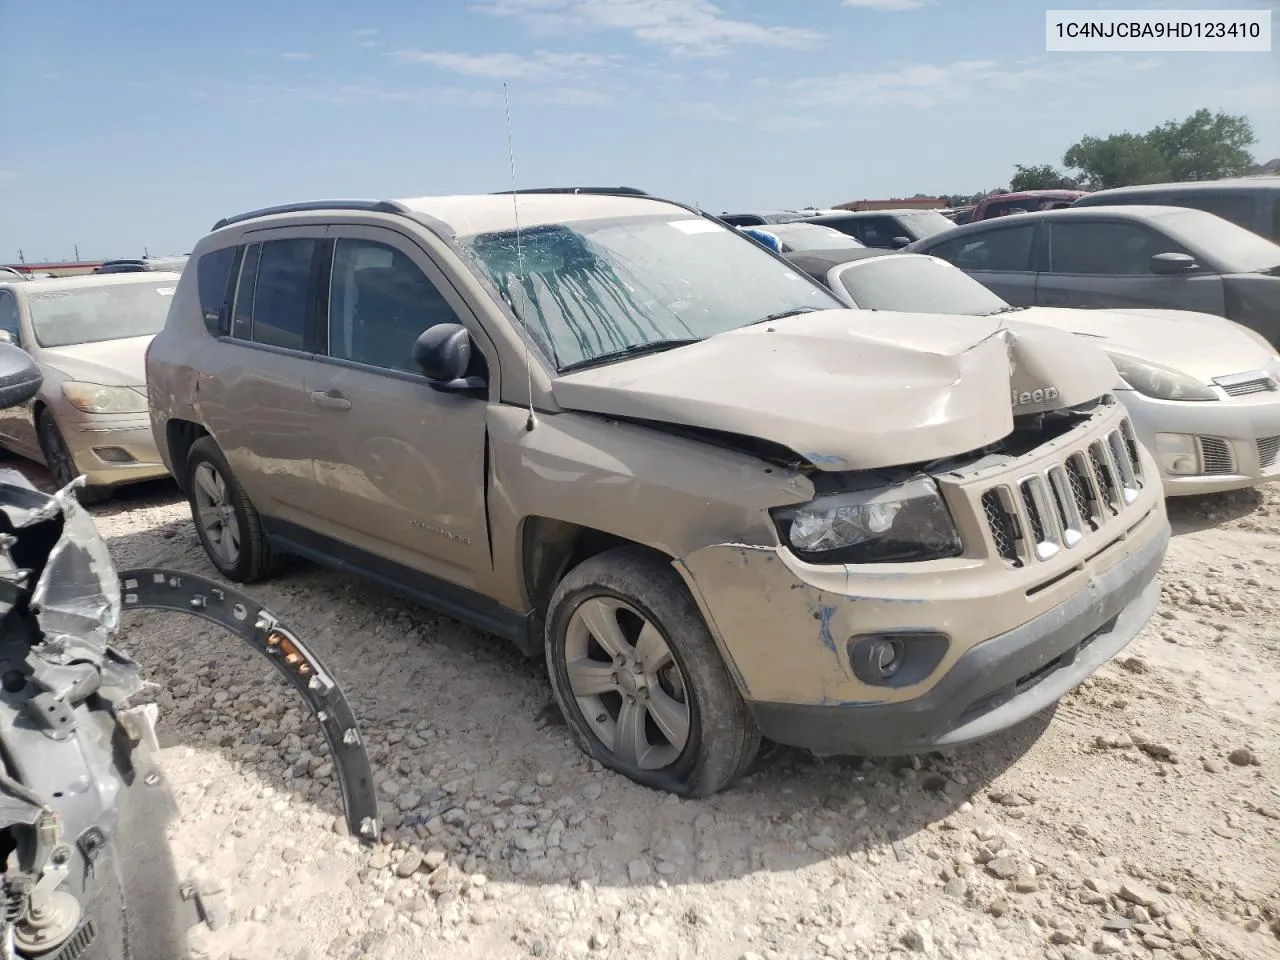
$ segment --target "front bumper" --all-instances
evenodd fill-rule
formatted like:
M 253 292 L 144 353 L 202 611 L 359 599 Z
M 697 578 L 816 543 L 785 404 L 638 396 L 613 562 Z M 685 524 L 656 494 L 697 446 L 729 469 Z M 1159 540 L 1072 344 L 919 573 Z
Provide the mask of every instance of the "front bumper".
M 1164 522 L 1161 532 L 1124 560 L 1094 577 L 1085 589 L 1030 622 L 976 646 L 962 656 L 928 693 L 915 699 L 893 703 L 817 705 L 759 702 L 750 704 L 763 735 L 777 742 L 808 749 L 816 753 L 879 756 L 923 752 L 976 740 L 1019 723 L 1056 702 L 1126 646 L 1148 621 L 1159 601 L 1160 589 L 1155 577 L 1169 541 L 1169 527 Z
M 1162 401 L 1127 390 L 1116 392 L 1129 413 L 1139 439 L 1156 460 L 1166 496 L 1198 495 L 1245 488 L 1280 477 L 1280 392 L 1268 392 L 1216 401 Z M 1199 471 L 1193 474 L 1174 474 L 1169 471 L 1156 441 L 1156 434 L 1172 434 L 1196 438 L 1193 443 L 1201 463 Z
M 162 461 L 154 439 L 150 421 L 147 417 L 102 417 L 85 418 L 65 425 L 63 435 L 79 473 L 85 474 L 89 486 L 110 486 L 163 477 L 169 472 Z

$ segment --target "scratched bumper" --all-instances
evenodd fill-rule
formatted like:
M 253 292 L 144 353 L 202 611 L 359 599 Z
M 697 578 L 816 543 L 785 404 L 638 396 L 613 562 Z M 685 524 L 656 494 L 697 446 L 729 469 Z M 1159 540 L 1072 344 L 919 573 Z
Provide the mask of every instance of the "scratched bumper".
M 994 567 L 989 559 L 966 558 L 897 565 L 902 569 L 810 566 L 781 549 L 726 544 L 699 551 L 678 564 L 734 676 L 766 737 L 824 753 L 893 754 L 964 742 L 1010 726 L 1054 702 L 1129 642 L 1150 617 L 1159 593 L 1154 581 L 1170 535 L 1163 503 L 1154 489 L 1146 512 L 1112 543 L 1053 572 L 1051 578 L 1019 579 L 1017 572 Z M 947 649 L 927 676 L 904 678 L 897 686 L 868 684 L 855 675 L 848 651 L 856 638 L 879 633 L 927 633 L 945 636 Z
M 1028 623 L 970 649 L 925 695 L 899 703 L 816 705 L 758 702 L 750 704 L 763 734 L 774 741 L 826 754 L 877 756 L 914 753 L 970 742 L 1013 726 L 1053 704 L 1129 644 L 1146 623 L 1159 602 L 1160 590 L 1156 577 L 1168 540 L 1168 530 L 1148 541 L 1141 550 L 1100 575 L 1089 588 Z

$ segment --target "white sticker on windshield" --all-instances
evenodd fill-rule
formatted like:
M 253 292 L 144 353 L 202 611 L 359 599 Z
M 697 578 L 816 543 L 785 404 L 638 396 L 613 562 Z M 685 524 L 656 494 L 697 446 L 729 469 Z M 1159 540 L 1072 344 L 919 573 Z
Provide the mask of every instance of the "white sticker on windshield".
M 162 287 L 156 288 L 156 292 L 160 295 L 165 296 L 170 296 L 174 295 L 176 288 L 174 287 Z
M 29 301 L 43 302 L 53 300 L 61 299 L 73 296 L 72 292 L 64 291 L 50 291 L 52 292 L 36 293 L 28 296 Z
M 721 227 L 712 221 L 703 219 L 690 219 L 688 220 L 669 221 L 669 225 L 686 234 L 696 234 L 721 231 Z

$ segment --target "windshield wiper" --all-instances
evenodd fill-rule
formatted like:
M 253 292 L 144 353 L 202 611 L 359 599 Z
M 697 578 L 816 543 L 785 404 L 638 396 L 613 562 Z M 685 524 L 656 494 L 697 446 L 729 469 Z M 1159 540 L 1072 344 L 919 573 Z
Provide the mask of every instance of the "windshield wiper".
M 1027 306 L 1023 306 L 1007 305 L 992 311 L 982 314 L 984 316 L 993 316 L 1008 313 L 1022 311 L 1030 308 Z
M 783 319 L 802 314 L 814 312 L 820 312 L 823 308 L 808 306 L 802 306 L 771 314 L 759 320 L 752 322 L 746 325 L 757 325 Z
M 667 339 L 635 344 L 620 350 L 591 357 L 571 363 L 559 368 L 562 373 L 627 359 L 701 342 L 705 338 L 684 338 L 682 339 Z

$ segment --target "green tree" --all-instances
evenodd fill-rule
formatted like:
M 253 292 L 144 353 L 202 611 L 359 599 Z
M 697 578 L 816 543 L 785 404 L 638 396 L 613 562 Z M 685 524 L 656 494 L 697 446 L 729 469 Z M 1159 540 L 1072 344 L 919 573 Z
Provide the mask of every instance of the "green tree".
M 1060 185 L 1054 180 L 1061 177 L 1064 186 L 1083 186 L 1095 190 L 1135 184 L 1213 179 L 1246 174 L 1256 162 L 1247 149 L 1257 141 L 1252 125 L 1247 117 L 1200 109 L 1182 121 L 1172 120 L 1139 134 L 1126 132 L 1103 137 L 1085 136 L 1068 148 L 1062 160 L 1068 171 L 1061 173 L 1050 165 L 1030 166 L 1017 165 L 1017 173 L 1010 185 L 1015 189 L 1046 188 Z
M 1077 189 L 1080 185 L 1080 179 L 1061 171 L 1049 164 L 1030 166 L 1015 164 L 1016 171 L 1010 182 L 1010 190 L 1014 192 L 1030 190 L 1061 189 Z
M 1086 136 L 1067 150 L 1064 156 L 1065 166 L 1081 170 L 1081 178 L 1092 191 L 1140 183 L 1166 182 L 1172 175 L 1166 159 L 1157 147 L 1143 134 L 1131 134 L 1126 132 L 1103 138 Z
M 1164 158 L 1171 176 L 1178 181 L 1204 180 L 1247 174 L 1254 164 L 1254 158 L 1248 150 L 1257 140 L 1251 122 L 1245 117 L 1220 113 L 1213 114 L 1202 108 L 1182 122 L 1170 121 L 1148 132 L 1147 139 Z

